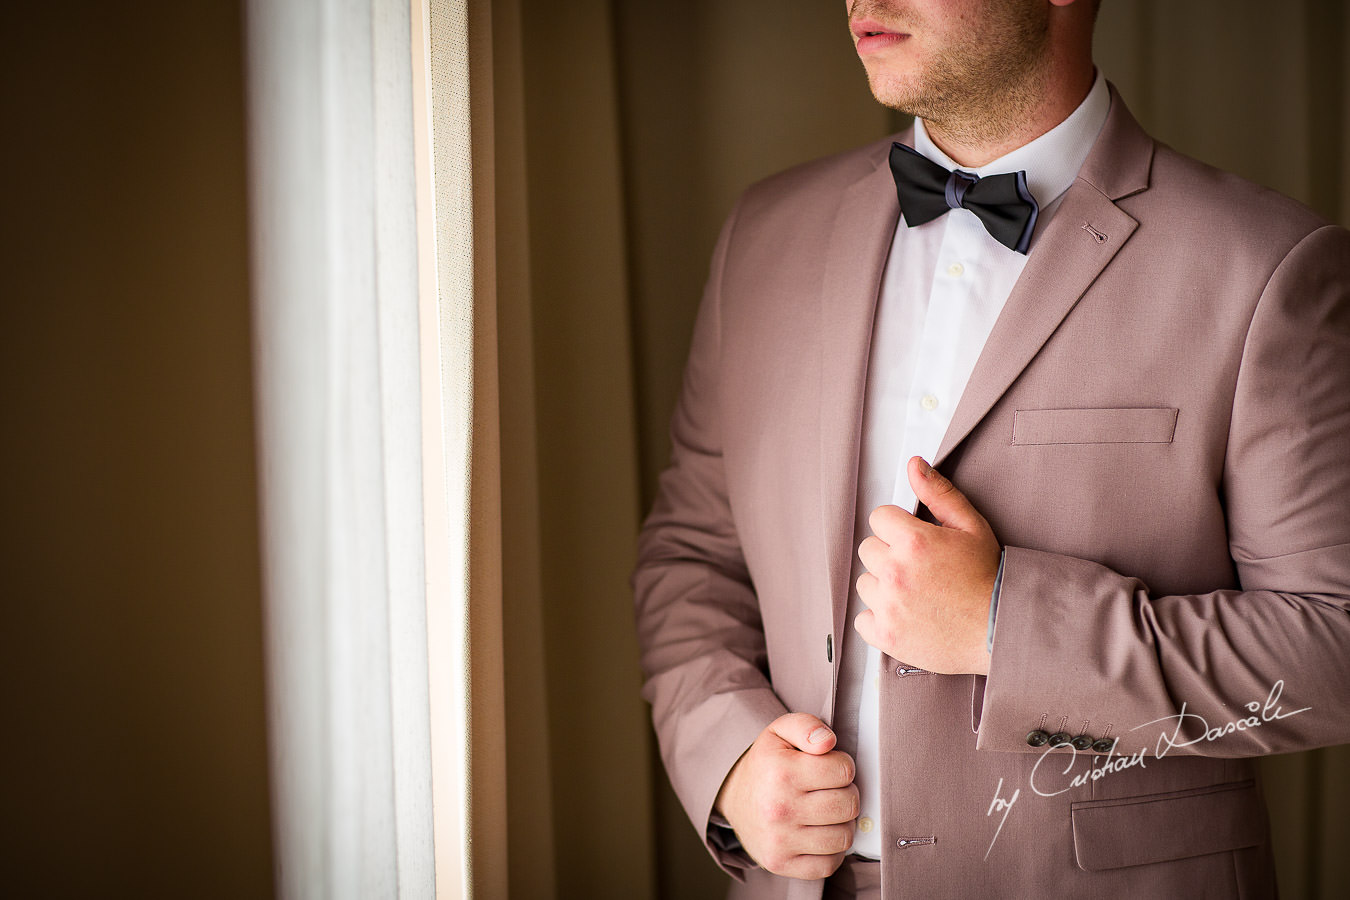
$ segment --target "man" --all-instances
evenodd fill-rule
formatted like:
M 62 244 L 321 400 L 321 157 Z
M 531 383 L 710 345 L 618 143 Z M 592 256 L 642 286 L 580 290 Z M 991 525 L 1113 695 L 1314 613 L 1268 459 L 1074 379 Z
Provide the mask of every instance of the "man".
M 665 763 L 678 796 L 741 897 L 1025 897 L 1041 891 L 1125 897 L 1273 897 L 1269 834 L 1251 757 L 1349 741 L 1350 625 L 1350 235 L 1288 200 L 1182 157 L 1146 136 L 1091 64 L 1092 4 L 1086 0 L 858 0 L 849 4 L 850 29 L 877 99 L 918 117 L 899 139 L 802 166 L 749 189 L 729 218 L 715 253 L 672 431 L 674 454 L 642 536 L 635 584 L 646 687 Z

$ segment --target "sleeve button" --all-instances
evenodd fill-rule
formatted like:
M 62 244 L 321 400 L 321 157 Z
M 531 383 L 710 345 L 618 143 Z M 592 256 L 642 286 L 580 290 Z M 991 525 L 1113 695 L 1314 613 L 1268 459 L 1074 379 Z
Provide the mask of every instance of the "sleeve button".
M 1098 753 L 1106 753 L 1110 752 L 1116 743 L 1116 739 L 1107 739 L 1103 738 L 1098 740 L 1092 745 L 1092 749 Z
M 1070 744 L 1072 740 L 1071 736 L 1065 732 L 1058 732 L 1048 738 L 1052 747 L 1060 747 Z
M 1049 740 L 1049 736 L 1043 731 L 1038 729 L 1031 732 L 1026 736 L 1026 743 L 1032 747 L 1040 747 L 1045 745 Z
M 1093 744 L 1093 740 L 1089 735 L 1081 734 L 1072 739 L 1071 743 L 1074 748 L 1079 751 L 1087 751 Z

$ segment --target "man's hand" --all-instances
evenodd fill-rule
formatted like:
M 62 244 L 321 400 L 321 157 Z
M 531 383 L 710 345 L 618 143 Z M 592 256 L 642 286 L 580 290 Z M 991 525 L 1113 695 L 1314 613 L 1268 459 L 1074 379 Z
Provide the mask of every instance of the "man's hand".
M 858 816 L 859 798 L 854 782 L 854 761 L 842 751 L 834 751 L 835 735 L 817 717 L 803 713 L 783 715 L 767 726 L 727 775 L 714 806 L 732 826 L 746 852 L 765 869 L 777 875 L 809 880 L 827 877 L 838 868 L 853 840 L 853 820 Z
M 988 523 L 952 483 L 917 456 L 909 460 L 907 476 L 917 497 L 931 510 L 940 525 L 925 523 L 896 506 L 880 506 L 868 518 L 874 533 L 860 544 L 858 554 L 866 570 L 856 584 L 861 600 L 868 608 L 856 617 L 854 627 L 866 642 L 898 660 L 941 674 L 988 674 L 990 657 L 986 646 L 989 606 L 1002 550 Z

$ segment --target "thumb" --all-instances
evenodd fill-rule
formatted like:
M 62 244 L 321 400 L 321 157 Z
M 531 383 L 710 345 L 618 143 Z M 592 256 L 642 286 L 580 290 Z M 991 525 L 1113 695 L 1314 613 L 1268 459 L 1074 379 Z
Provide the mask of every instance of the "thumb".
M 988 524 L 965 496 L 945 477 L 919 456 L 909 459 L 907 473 L 909 482 L 918 500 L 927 506 L 941 525 L 970 533 L 982 532 L 988 530 Z
M 835 744 L 835 734 L 818 717 L 805 713 L 791 713 L 780 717 L 772 722 L 767 729 L 791 747 L 815 755 L 819 755 L 831 751 Z

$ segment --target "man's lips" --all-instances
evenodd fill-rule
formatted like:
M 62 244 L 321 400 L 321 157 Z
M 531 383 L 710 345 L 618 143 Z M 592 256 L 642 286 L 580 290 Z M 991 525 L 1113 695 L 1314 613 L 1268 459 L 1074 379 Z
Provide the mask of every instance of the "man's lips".
M 861 19 L 851 23 L 850 28 L 854 36 L 858 52 L 863 53 L 870 52 L 888 47 L 907 39 L 909 35 L 891 28 L 875 20 L 869 19 Z

